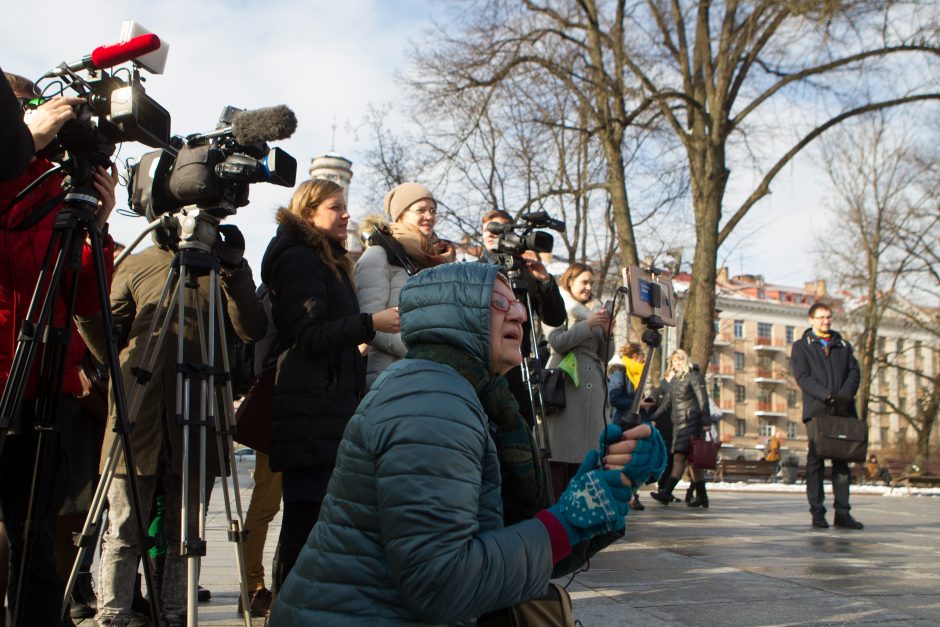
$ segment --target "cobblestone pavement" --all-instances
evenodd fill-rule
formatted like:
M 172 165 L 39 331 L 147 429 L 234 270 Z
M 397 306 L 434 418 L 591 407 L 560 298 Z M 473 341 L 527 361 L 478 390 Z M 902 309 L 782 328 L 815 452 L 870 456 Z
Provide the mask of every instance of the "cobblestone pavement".
M 594 557 L 587 572 L 580 573 L 570 584 L 576 618 L 586 627 L 625 625 L 812 625 L 858 623 L 928 626 L 940 624 L 940 497 L 853 495 L 853 515 L 867 525 L 863 531 L 812 529 L 805 496 L 797 493 L 712 492 L 709 510 L 688 509 L 682 502 L 665 508 L 643 495 L 647 510 L 629 514 L 626 538 Z M 199 625 L 220 626 L 244 625 L 236 613 L 238 591 L 234 552 L 227 540 L 223 502 L 218 485 L 212 498 L 208 522 L 208 553 L 202 569 L 202 584 L 212 591 L 212 601 L 199 606 Z M 246 509 L 252 483 L 249 476 L 252 463 L 239 462 L 243 505 Z M 280 522 L 278 517 L 269 530 L 265 565 L 269 570 Z M 256 627 L 265 621 L 254 619 Z

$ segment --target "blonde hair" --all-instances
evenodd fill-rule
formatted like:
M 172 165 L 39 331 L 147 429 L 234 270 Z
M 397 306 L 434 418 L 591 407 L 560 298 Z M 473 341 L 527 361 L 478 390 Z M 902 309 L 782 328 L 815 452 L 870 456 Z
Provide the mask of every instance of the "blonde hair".
M 307 225 L 320 235 L 319 241 L 313 243 L 315 247 L 326 264 L 336 275 L 337 279 L 342 280 L 342 274 L 352 283 L 354 278 L 353 261 L 348 255 L 336 256 L 325 233 L 311 222 L 311 218 L 321 204 L 330 197 L 343 192 L 343 188 L 335 182 L 324 179 L 310 179 L 300 184 L 294 193 L 287 208 L 290 213 L 299 218 Z
M 674 372 L 676 377 L 679 378 L 683 377 L 691 371 L 691 362 L 686 352 L 681 349 L 675 349 L 669 357 L 669 367 Z M 680 357 L 682 361 L 682 366 L 677 370 L 673 364 L 674 357 Z

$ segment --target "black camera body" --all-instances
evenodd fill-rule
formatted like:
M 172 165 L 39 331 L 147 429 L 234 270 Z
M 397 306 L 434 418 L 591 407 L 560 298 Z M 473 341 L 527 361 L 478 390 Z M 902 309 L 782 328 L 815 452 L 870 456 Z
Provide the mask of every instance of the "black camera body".
M 227 106 L 222 113 L 217 130 L 209 133 L 191 135 L 185 138 L 174 137 L 168 147 L 143 155 L 138 163 L 129 168 L 130 180 L 128 187 L 130 209 L 152 221 L 165 214 L 174 213 L 187 205 L 213 211 L 223 216 L 234 214 L 238 208 L 247 205 L 250 184 L 261 181 L 292 188 L 296 175 L 296 159 L 279 148 L 270 148 L 266 142 L 291 136 L 297 121 L 286 107 L 248 112 Z M 250 123 L 261 123 L 252 128 Z
M 86 101 L 76 108 L 76 118 L 65 123 L 52 143 L 41 151 L 42 156 L 59 163 L 77 179 L 89 179 L 91 166 L 108 166 L 117 144 L 125 142 L 139 142 L 152 147 L 164 147 L 169 143 L 171 117 L 168 111 L 146 93 L 137 74 L 133 73 L 128 81 L 101 72 L 98 80 L 86 80 L 73 73 L 69 75 L 71 87 Z M 38 100 L 28 106 L 26 115 L 42 101 Z
M 502 224 L 491 222 L 486 227 L 489 232 L 499 235 L 496 248 L 496 256 L 508 272 L 519 272 L 525 265 L 525 260 L 522 256 L 525 251 L 531 250 L 537 253 L 549 253 L 553 250 L 554 240 L 552 234 L 534 229 L 547 228 L 561 232 L 566 228 L 565 222 L 552 218 L 544 211 L 521 214 L 518 222 Z

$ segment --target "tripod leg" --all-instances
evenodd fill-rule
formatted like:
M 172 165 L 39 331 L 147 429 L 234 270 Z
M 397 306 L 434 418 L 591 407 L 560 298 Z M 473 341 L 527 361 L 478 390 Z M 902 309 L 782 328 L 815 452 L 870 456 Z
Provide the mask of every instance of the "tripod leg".
M 230 541 L 234 543 L 235 555 L 239 573 L 241 604 L 246 627 L 251 626 L 251 614 L 244 554 L 244 545 L 246 538 L 237 471 L 232 438 L 234 427 L 232 412 L 234 404 L 232 390 L 226 337 L 224 331 L 225 327 L 217 275 L 213 274 L 212 279 L 216 305 L 214 309 L 220 341 L 220 350 L 224 380 L 222 391 L 221 416 L 215 412 L 219 406 L 216 396 L 217 388 L 213 377 L 210 377 L 209 391 L 211 396 L 209 410 L 213 416 L 217 439 L 217 450 L 225 508 L 228 524 L 228 536 Z M 226 464 L 231 469 L 232 485 L 232 499 L 229 495 L 229 485 L 225 471 Z M 232 501 L 235 505 L 235 516 L 232 511 Z M 210 359 L 209 363 L 216 363 Z
M 121 444 L 121 449 L 126 463 L 127 477 L 139 542 L 142 548 L 141 555 L 144 577 L 148 590 L 152 591 L 156 589 L 154 581 L 154 568 L 147 549 L 147 528 L 140 488 L 137 479 L 133 448 L 130 441 L 130 423 L 117 343 L 113 330 L 113 321 L 102 245 L 101 232 L 93 222 L 88 230 L 94 262 L 96 280 L 99 296 L 104 337 L 106 341 L 107 359 L 116 418 L 116 428 Z M 96 491 L 93 503 L 81 533 L 77 538 L 80 550 L 72 569 L 63 601 L 63 616 L 80 565 L 85 553 L 94 541 L 94 536 L 91 532 L 100 521 L 105 499 L 114 476 L 115 467 L 121 458 L 116 452 L 116 439 L 112 442 L 105 469 Z M 157 595 L 150 593 L 150 611 L 156 622 L 161 622 Z M 150 339 L 158 317 L 155 316 L 151 329 Z M 155 355 L 149 364 L 152 371 Z M 168 278 L 167 285 L 172 282 L 172 275 Z M 168 328 L 166 322 L 161 330 Z M 165 286 L 164 295 L 169 290 Z M 150 509 L 148 500 L 147 515 Z M 137 394 L 134 401 L 142 395 Z M 145 347 L 144 355 L 149 347 Z

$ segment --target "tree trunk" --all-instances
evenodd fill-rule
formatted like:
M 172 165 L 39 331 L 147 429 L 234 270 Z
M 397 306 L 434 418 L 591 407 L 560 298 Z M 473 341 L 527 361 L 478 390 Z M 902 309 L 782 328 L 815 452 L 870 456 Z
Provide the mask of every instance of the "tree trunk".
M 721 205 L 729 173 L 725 166 L 723 146 L 707 146 L 702 149 L 690 151 L 690 157 L 693 207 L 696 225 L 696 242 L 692 268 L 692 278 L 683 323 L 681 344 L 693 362 L 705 368 L 709 362 L 713 348 L 716 295 L 715 291 L 719 225 L 721 218 Z

